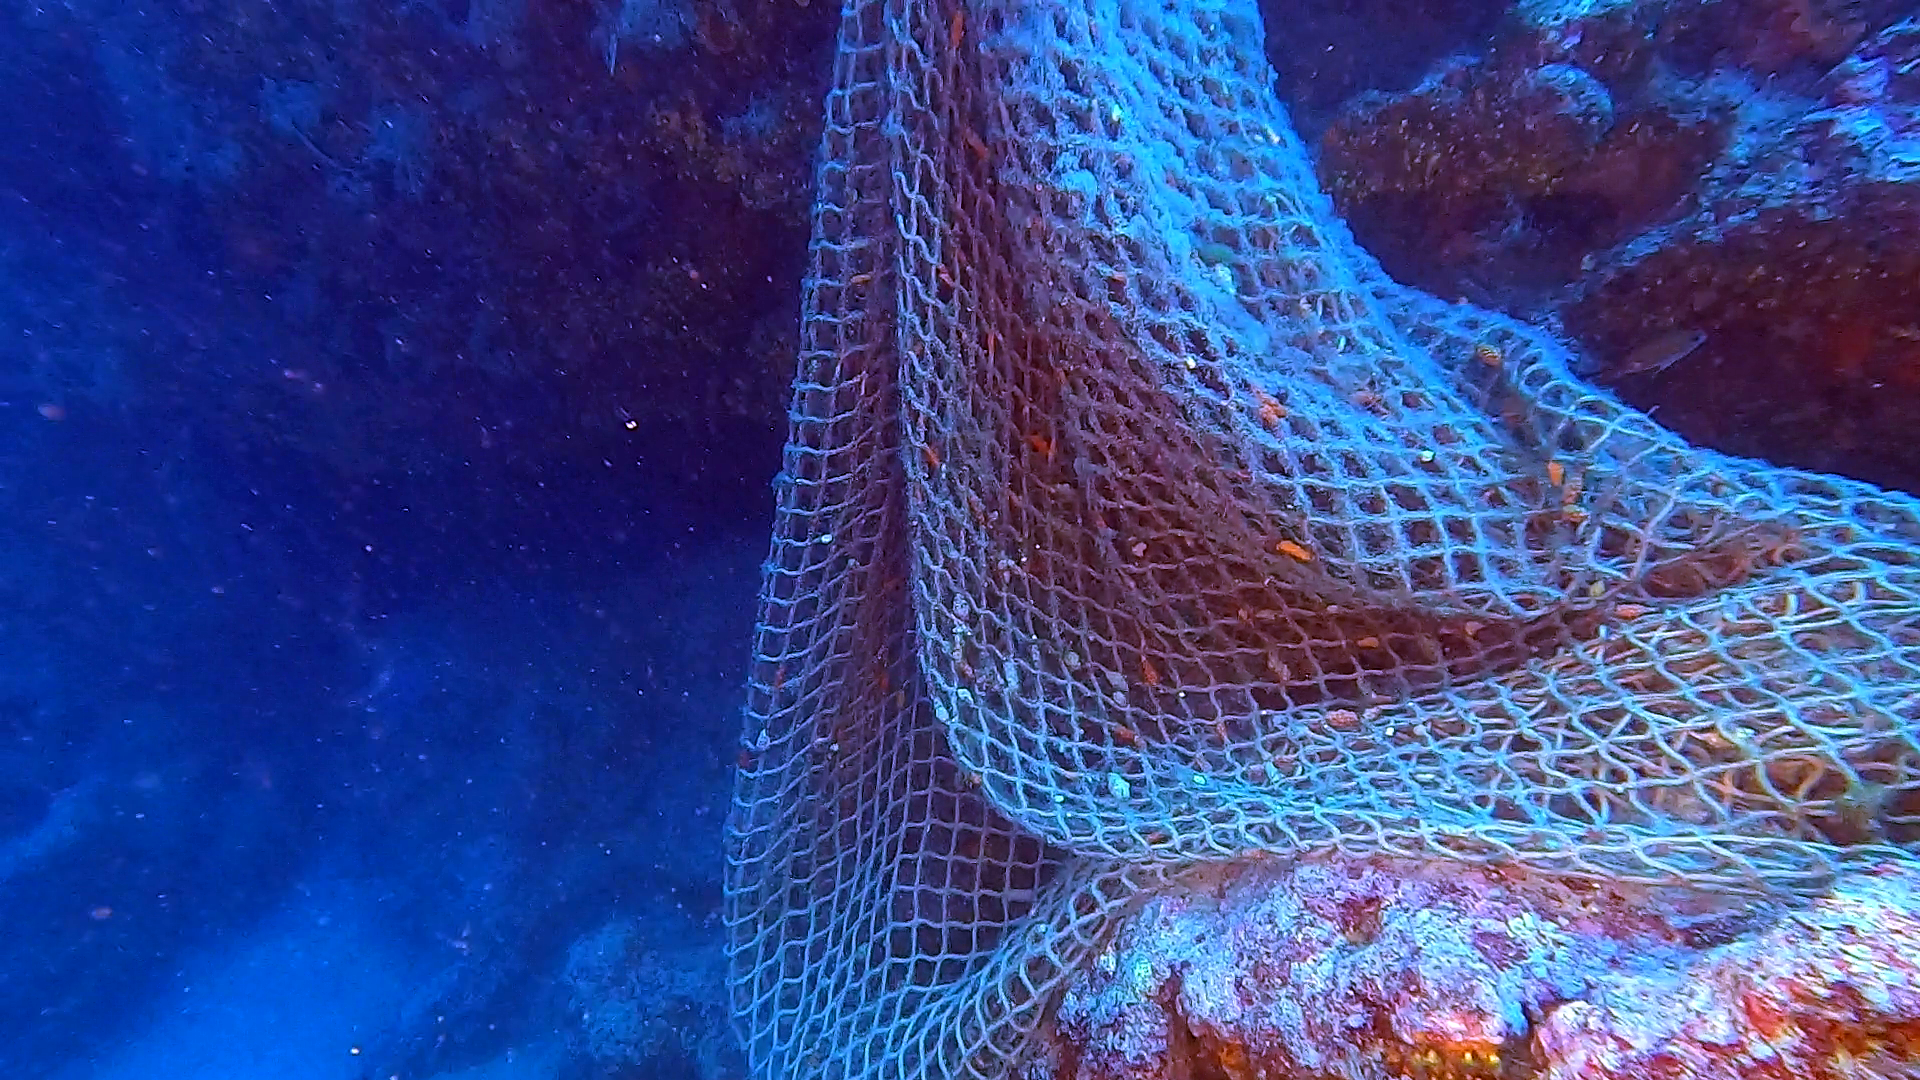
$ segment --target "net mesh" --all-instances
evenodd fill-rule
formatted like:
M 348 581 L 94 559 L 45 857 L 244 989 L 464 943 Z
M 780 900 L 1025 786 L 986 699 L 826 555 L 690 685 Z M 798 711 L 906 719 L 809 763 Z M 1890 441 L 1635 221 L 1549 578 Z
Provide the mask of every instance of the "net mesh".
M 1021 1063 L 1048 998 L 1139 898 L 1208 862 L 1309 850 L 1484 861 L 1615 880 L 1806 896 L 1856 858 L 1909 851 L 1920 841 L 1920 518 L 1914 501 L 1855 483 L 1702 452 L 1569 375 L 1567 351 L 1533 328 L 1392 283 L 1339 222 L 1272 90 L 1257 11 L 1247 0 L 848 0 L 828 100 L 799 358 L 730 836 L 729 903 L 736 1007 L 757 1077 L 1003 1076 Z

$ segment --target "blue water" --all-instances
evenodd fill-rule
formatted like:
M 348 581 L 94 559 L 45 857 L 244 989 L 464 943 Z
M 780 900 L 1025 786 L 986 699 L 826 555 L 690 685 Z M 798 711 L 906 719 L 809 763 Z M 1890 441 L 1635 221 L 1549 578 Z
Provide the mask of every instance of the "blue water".
M 732 1076 L 741 1068 L 725 1022 L 719 927 L 720 842 L 795 319 L 811 148 L 832 15 L 823 8 L 721 61 L 698 49 L 691 10 L 630 4 L 624 16 L 581 4 L 532 12 L 510 0 L 408 4 L 191 2 L 147 6 L 83 1 L 0 9 L 0 616 L 0 1072 L 29 1078 L 389 1077 Z M 760 170 L 752 204 L 718 181 Z

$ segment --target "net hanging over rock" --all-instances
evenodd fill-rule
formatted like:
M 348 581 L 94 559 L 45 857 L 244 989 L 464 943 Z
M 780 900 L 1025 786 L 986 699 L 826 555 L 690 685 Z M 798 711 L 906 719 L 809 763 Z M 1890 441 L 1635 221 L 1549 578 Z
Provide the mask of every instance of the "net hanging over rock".
M 1048 999 L 1140 898 L 1209 863 L 1311 852 L 1463 860 L 1615 882 L 1813 896 L 1855 859 L 1907 856 L 1920 842 L 1920 503 L 1864 485 L 1700 451 L 1572 375 L 1568 350 L 1533 327 L 1395 284 L 1339 222 L 1271 85 L 1257 8 L 1244 0 L 848 0 L 829 94 L 791 421 L 753 663 L 727 873 L 735 1001 L 757 1077 L 1005 1076 L 1022 1062 Z

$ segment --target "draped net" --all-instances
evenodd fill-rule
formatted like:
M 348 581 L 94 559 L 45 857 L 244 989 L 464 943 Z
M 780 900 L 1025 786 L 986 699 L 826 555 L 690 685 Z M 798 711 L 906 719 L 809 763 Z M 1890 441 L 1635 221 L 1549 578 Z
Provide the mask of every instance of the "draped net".
M 1569 373 L 1569 350 L 1532 327 L 1391 282 L 1338 220 L 1272 87 L 1257 8 L 1247 0 L 847 0 L 826 114 L 797 376 L 752 670 L 727 878 L 735 1005 L 758 1078 L 999 1077 L 1019 1068 L 1049 997 L 1141 898 L 1212 862 L 1314 851 L 1495 862 L 1546 873 L 1788 896 L 1815 894 L 1852 861 L 1920 846 L 1920 516 L 1907 496 L 1697 449 Z

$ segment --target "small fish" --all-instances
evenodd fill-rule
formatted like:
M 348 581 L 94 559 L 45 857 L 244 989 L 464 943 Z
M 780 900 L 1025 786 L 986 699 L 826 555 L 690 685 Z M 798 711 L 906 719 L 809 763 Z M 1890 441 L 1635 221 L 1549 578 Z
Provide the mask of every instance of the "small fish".
M 1638 344 L 1617 361 L 1610 364 L 1596 364 L 1594 374 L 1602 374 L 1612 379 L 1630 375 L 1655 373 L 1666 369 L 1694 352 L 1706 339 L 1706 334 L 1696 329 L 1676 328 L 1661 333 Z

